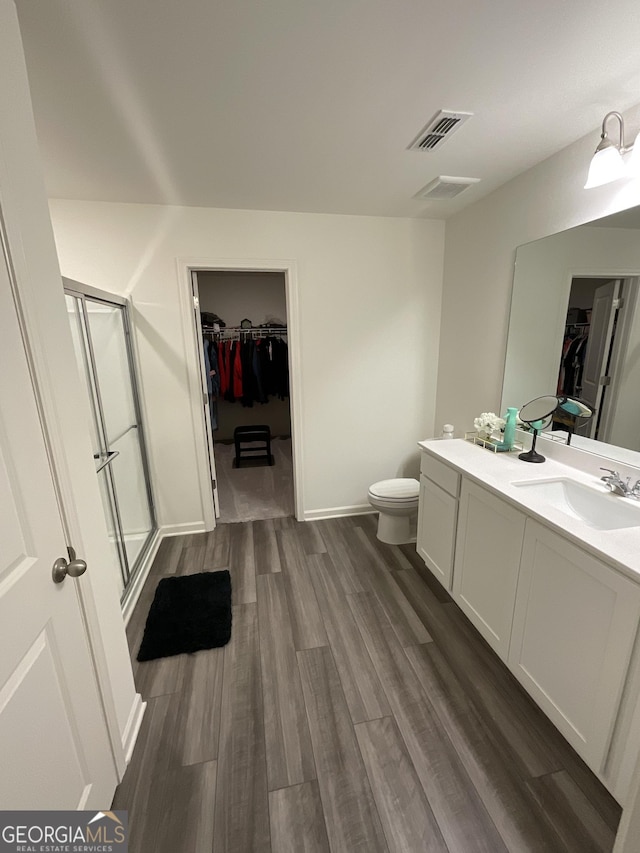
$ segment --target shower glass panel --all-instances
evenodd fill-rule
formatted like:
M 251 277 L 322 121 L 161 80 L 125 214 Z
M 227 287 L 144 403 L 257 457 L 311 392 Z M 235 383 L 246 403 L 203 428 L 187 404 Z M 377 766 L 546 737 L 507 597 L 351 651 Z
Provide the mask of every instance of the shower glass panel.
M 83 384 L 90 404 L 88 408 L 96 469 L 115 566 L 119 567 L 118 586 L 122 598 L 126 597 L 126 592 L 156 529 L 132 355 L 126 301 L 65 279 L 65 288 L 74 346 Z

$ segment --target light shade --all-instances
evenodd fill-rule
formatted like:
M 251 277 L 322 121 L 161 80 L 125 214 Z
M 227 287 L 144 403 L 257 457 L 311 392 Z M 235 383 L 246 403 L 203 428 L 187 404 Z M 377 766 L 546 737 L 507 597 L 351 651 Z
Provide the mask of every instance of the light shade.
M 608 142 L 605 146 L 599 145 L 591 161 L 587 178 L 585 185 L 585 189 L 603 185 L 624 177 L 628 174 L 620 152 L 617 147 L 608 140 L 602 140 Z
M 630 177 L 640 177 L 640 132 L 636 138 L 626 164 L 627 174 Z

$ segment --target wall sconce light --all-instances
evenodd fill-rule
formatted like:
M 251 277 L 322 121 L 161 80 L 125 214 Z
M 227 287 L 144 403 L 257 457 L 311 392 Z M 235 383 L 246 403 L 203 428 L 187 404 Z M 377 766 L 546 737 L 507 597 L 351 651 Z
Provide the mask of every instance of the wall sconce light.
M 640 176 L 640 132 L 636 138 L 634 145 L 624 146 L 624 121 L 622 115 L 616 111 L 611 111 L 606 114 L 603 120 L 601 138 L 590 164 L 587 180 L 584 189 L 600 186 L 625 177 Z M 612 118 L 617 119 L 619 124 L 619 139 L 617 144 L 610 139 L 606 130 L 607 121 Z M 632 152 L 628 158 L 623 158 L 628 152 Z

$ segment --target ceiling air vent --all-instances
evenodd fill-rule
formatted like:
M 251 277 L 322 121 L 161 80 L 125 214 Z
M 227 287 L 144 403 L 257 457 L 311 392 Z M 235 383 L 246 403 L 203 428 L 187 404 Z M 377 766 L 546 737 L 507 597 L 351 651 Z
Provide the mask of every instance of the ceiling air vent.
M 481 180 L 477 178 L 440 176 L 430 182 L 417 193 L 414 198 L 422 200 L 446 200 L 454 198 L 461 193 L 474 184 Z
M 436 115 L 420 133 L 414 141 L 408 146 L 408 150 L 417 150 L 428 151 L 433 150 L 438 147 L 448 138 L 468 119 L 474 114 L 466 112 L 440 111 Z

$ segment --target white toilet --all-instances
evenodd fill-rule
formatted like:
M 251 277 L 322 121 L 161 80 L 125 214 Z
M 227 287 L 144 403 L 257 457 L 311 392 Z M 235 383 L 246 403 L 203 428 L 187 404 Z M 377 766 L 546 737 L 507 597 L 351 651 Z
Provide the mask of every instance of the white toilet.
M 370 486 L 368 493 L 369 502 L 379 513 L 377 536 L 379 540 L 388 544 L 403 544 L 416 540 L 411 535 L 410 527 L 411 517 L 417 512 L 419 495 L 419 482 L 412 478 L 397 478 L 380 481 Z

